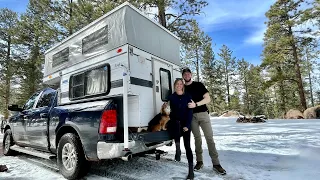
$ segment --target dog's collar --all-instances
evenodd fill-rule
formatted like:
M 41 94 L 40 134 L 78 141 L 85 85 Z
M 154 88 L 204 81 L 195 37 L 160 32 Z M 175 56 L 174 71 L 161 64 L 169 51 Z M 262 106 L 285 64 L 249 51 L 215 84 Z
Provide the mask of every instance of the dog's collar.
M 166 113 L 161 113 L 161 115 L 166 116 L 170 116 L 166 114 L 164 114 Z

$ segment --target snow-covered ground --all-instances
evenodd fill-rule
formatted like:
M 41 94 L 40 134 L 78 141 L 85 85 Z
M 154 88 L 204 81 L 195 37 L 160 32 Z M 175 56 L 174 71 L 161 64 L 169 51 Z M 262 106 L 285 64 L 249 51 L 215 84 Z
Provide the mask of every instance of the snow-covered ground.
M 290 179 L 315 180 L 320 178 L 320 120 L 270 120 L 266 123 L 258 124 L 244 124 L 236 123 L 235 119 L 221 118 L 212 118 L 212 124 L 216 144 L 222 165 L 229 173 L 225 176 L 218 176 L 212 170 L 211 162 L 204 139 L 203 143 L 205 163 L 204 171 L 195 173 L 196 179 L 206 180 L 217 179 L 229 179 L 236 180 L 240 179 L 257 180 L 277 179 L 281 180 Z M 187 162 L 184 154 L 182 158 L 182 162 L 176 162 L 172 161 L 175 150 L 174 146 L 160 148 L 170 153 L 158 161 L 153 156 L 141 157 L 136 157 L 127 163 L 117 159 L 94 164 L 92 169 L 85 179 L 131 179 L 152 180 L 181 179 L 187 175 Z M 65 179 L 55 169 L 55 164 L 33 157 L 24 155 L 20 155 L 16 157 L 8 157 L 0 156 L 0 164 L 6 164 L 10 172 L 0 173 L 0 179 L 59 179 Z M 0 134 L 0 139 L 2 143 L 2 134 Z M 192 138 L 192 143 L 194 151 L 194 142 Z M 45 168 L 50 165 L 54 168 Z

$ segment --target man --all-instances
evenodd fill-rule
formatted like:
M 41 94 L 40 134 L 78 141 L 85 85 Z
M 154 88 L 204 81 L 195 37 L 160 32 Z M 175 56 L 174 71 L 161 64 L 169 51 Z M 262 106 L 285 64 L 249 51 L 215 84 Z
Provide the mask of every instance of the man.
M 195 171 L 199 171 L 204 167 L 203 160 L 202 152 L 203 154 L 202 145 L 202 140 L 200 130 L 200 126 L 203 132 L 208 146 L 209 154 L 211 158 L 214 170 L 221 175 L 225 175 L 226 171 L 221 167 L 218 157 L 218 153 L 216 149 L 213 137 L 213 133 L 210 119 L 208 111 L 206 105 L 211 101 L 210 96 L 208 91 L 202 83 L 198 82 L 192 81 L 192 76 L 191 71 L 188 67 L 182 70 L 182 75 L 185 82 L 185 91 L 191 95 L 193 101 L 188 104 L 188 108 L 193 108 L 193 117 L 191 125 L 191 129 L 194 136 L 195 142 L 195 146 L 196 158 L 197 162 L 194 168 Z

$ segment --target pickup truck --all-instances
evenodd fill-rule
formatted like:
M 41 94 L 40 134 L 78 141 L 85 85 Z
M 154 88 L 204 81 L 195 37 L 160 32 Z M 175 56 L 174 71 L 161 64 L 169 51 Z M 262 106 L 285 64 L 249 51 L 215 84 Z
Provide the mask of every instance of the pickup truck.
M 4 155 L 13 155 L 17 151 L 48 159 L 56 159 L 60 171 L 63 176 L 68 179 L 76 179 L 86 175 L 90 166 L 90 162 L 104 159 L 121 158 L 124 160 L 129 160 L 133 154 L 150 151 L 156 148 L 170 143 L 171 141 L 167 131 L 151 132 L 134 132 L 129 129 L 129 149 L 124 148 L 124 129 L 119 120 L 120 112 L 117 103 L 117 98 L 106 99 L 102 101 L 92 102 L 84 102 L 76 104 L 66 105 L 58 105 L 57 101 L 58 97 L 58 91 L 51 88 L 46 88 L 32 95 L 21 109 L 16 105 L 10 105 L 8 109 L 17 113 L 9 118 L 8 122 L 4 127 L 4 137 L 3 141 Z

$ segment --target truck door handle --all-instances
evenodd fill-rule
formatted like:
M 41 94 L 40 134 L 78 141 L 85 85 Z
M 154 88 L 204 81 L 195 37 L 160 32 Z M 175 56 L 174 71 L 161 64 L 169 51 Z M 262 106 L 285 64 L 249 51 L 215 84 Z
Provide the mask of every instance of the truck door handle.
M 43 118 L 48 118 L 48 113 L 40 113 L 40 117 Z

